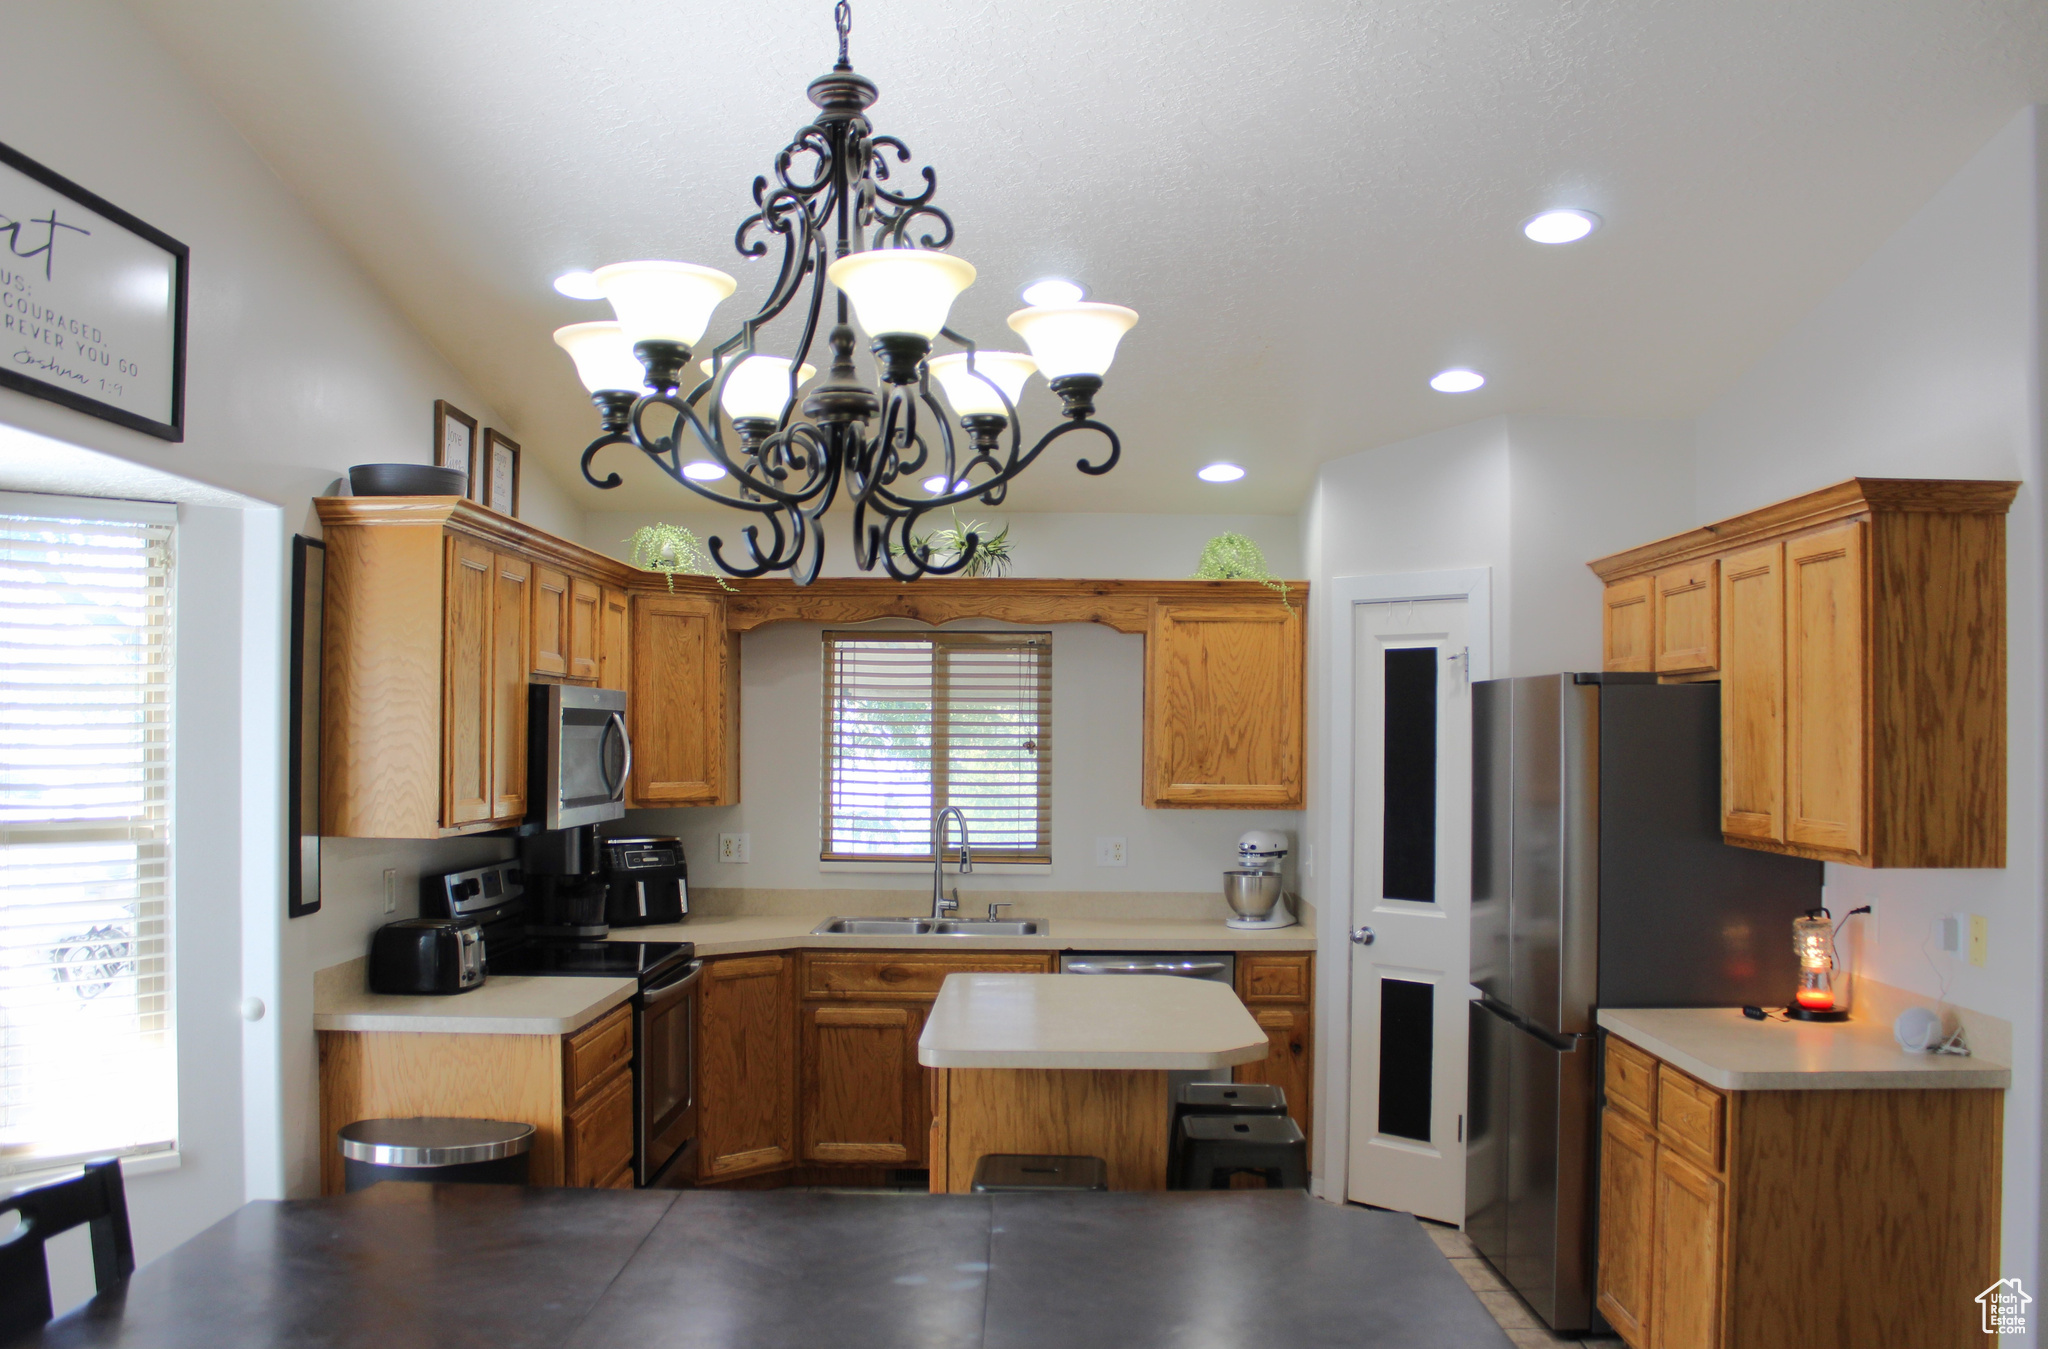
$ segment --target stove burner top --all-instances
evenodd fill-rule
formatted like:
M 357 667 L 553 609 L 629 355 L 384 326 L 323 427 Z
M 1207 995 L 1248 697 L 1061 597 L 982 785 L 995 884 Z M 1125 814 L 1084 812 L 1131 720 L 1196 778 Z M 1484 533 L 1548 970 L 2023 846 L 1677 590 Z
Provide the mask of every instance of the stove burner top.
M 493 975 L 529 975 L 637 978 L 643 983 L 694 956 L 694 943 L 527 939 L 504 949 L 492 943 L 487 950 L 487 971 Z

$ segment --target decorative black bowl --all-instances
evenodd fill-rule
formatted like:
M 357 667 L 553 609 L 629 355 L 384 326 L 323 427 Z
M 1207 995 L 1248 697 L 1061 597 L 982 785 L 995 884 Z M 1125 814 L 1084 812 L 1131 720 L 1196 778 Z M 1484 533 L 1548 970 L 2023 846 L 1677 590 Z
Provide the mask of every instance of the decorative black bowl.
M 466 494 L 467 474 L 456 468 L 406 463 L 359 464 L 349 469 L 350 489 L 355 496 L 461 496 Z

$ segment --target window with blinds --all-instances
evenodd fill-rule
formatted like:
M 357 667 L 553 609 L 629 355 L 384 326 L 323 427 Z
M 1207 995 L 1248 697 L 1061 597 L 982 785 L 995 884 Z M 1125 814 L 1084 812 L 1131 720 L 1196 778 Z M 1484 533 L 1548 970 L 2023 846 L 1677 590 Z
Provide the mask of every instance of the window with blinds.
M 169 792 L 172 673 L 172 508 L 60 498 L 37 499 L 31 515 L 17 496 L 0 502 L 0 1174 L 43 1169 L 75 1157 L 169 1149 L 175 1134 L 175 1076 L 168 980 Z
M 1050 862 L 1051 633 L 1045 632 L 951 632 L 826 631 L 824 637 L 824 795 L 822 859 L 846 861 L 924 860 L 930 857 L 930 822 L 935 808 L 958 806 L 968 820 L 973 852 L 979 860 Z

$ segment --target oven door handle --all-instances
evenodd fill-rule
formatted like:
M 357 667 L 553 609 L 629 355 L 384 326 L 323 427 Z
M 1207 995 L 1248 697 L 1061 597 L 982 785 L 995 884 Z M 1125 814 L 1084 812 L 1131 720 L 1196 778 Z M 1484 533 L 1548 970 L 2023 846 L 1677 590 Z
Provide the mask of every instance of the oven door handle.
M 641 1006 L 650 1009 L 663 1006 L 686 993 L 703 976 L 703 961 L 691 961 L 680 975 L 667 981 L 642 990 L 640 996 Z

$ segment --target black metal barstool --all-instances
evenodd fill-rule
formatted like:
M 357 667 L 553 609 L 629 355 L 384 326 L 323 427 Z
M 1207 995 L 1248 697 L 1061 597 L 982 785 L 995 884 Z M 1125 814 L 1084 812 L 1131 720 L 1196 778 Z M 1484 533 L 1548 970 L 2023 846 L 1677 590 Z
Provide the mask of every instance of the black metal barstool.
M 355 1121 L 339 1130 L 339 1146 L 345 1164 L 345 1189 L 352 1193 L 383 1181 L 527 1184 L 529 1155 L 536 1129 L 531 1124 L 483 1119 L 419 1117 Z
M 89 1225 L 96 1291 L 103 1293 L 125 1281 L 136 1267 L 119 1160 L 109 1159 L 86 1164 L 80 1177 L 20 1192 L 0 1202 L 0 1213 L 16 1212 L 20 1224 L 0 1242 L 0 1340 L 9 1342 L 50 1321 L 53 1312 L 45 1247 L 47 1239 L 81 1225 Z
M 1105 1159 L 1089 1156 L 992 1154 L 981 1157 L 977 1163 L 971 1187 L 974 1193 L 1065 1192 L 1107 1192 L 1109 1188 Z
M 1176 1094 L 1169 1148 L 1169 1184 L 1179 1187 L 1182 1138 L 1181 1121 L 1189 1115 L 1230 1116 L 1261 1115 L 1287 1116 L 1287 1103 L 1284 1090 L 1276 1085 L 1251 1083 L 1211 1082 L 1184 1083 Z
M 1298 1126 L 1289 1117 L 1266 1115 L 1228 1116 L 1189 1115 L 1182 1120 L 1181 1189 L 1229 1189 L 1229 1177 L 1242 1171 L 1263 1174 L 1269 1188 L 1307 1189 L 1306 1140 Z

